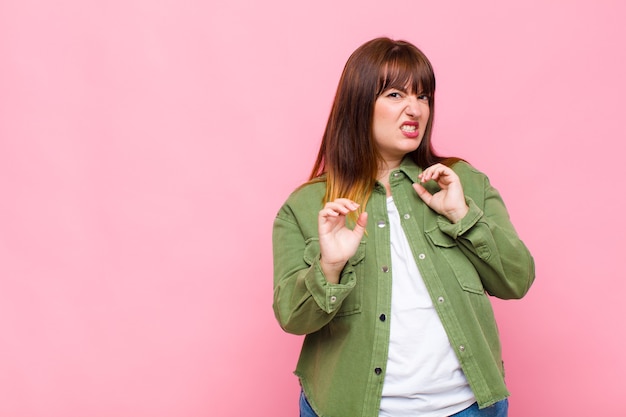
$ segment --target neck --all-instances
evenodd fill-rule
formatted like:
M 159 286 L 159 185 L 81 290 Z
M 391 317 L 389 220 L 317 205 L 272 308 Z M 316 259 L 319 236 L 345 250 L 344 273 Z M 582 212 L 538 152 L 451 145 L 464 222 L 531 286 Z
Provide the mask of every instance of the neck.
M 384 161 L 379 169 L 377 179 L 379 182 L 385 186 L 387 192 L 387 196 L 391 196 L 391 193 L 389 180 L 389 176 L 391 172 L 399 167 L 401 160 L 396 161 Z

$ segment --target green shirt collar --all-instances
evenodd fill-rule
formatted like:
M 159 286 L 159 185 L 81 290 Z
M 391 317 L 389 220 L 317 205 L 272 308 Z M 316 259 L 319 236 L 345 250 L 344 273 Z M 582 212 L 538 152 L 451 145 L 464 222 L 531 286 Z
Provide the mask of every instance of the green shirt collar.
M 418 175 L 422 173 L 423 169 L 417 165 L 411 157 L 407 155 L 403 160 L 400 165 L 399 170 L 403 172 L 414 182 L 418 182 L 419 180 Z

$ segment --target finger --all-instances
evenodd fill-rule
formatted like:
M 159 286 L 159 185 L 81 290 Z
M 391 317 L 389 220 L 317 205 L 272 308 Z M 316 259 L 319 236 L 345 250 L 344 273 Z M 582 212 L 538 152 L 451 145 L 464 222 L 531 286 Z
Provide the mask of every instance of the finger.
M 422 182 L 426 182 L 430 180 L 436 181 L 440 186 L 448 185 L 458 180 L 458 177 L 454 171 L 450 168 L 441 164 L 437 164 L 430 167 L 424 171 L 425 175 L 421 176 Z
M 319 211 L 319 217 L 336 217 L 340 215 L 342 213 L 332 208 L 326 207 Z
M 421 182 L 426 182 L 432 179 L 433 179 L 433 175 L 437 169 L 442 165 L 440 164 L 435 164 L 425 169 L 419 176 L 419 178 L 423 181 Z
M 354 231 L 361 239 L 364 234 L 367 224 L 368 216 L 367 212 L 362 212 L 357 219 L 357 220 L 356 224 L 354 228 Z
M 334 224 L 340 224 L 342 216 L 345 220 L 345 216 L 350 212 L 358 209 L 359 205 L 351 200 L 345 198 L 341 198 L 330 202 L 327 202 L 318 214 L 320 224 L 324 223 L 327 224 L 333 223 Z
M 345 215 L 350 211 L 346 209 L 346 208 L 338 206 L 332 207 L 334 206 L 327 206 L 320 210 L 319 215 L 325 217 L 336 217 L 341 215 Z
M 436 181 L 446 175 L 448 175 L 449 168 L 448 168 L 443 165 L 439 164 L 438 164 L 433 168 L 432 175 L 432 179 Z
M 347 198 L 338 198 L 334 200 L 330 203 L 335 203 L 344 205 L 349 206 L 357 206 L 358 208 L 358 203 L 355 202 Z
M 342 198 L 329 202 L 327 202 L 324 207 L 326 209 L 331 209 L 335 211 L 340 213 L 347 214 L 348 212 L 356 210 L 360 205 L 351 200 Z
M 432 198 L 432 194 L 425 188 L 419 183 L 413 183 L 413 187 L 420 198 L 421 198 L 428 206 Z

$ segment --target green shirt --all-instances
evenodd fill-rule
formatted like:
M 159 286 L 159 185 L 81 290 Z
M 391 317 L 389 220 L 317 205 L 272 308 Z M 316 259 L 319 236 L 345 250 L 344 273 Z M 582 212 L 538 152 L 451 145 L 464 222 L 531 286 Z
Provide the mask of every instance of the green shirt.
M 368 214 L 367 231 L 356 253 L 345 266 L 338 284 L 328 284 L 319 265 L 318 215 L 325 192 L 325 181 L 307 185 L 295 191 L 277 213 L 273 231 L 274 263 L 274 312 L 282 328 L 289 333 L 306 334 L 296 371 L 309 402 L 320 417 L 378 417 L 389 344 L 391 308 L 391 267 L 390 240 L 385 187 L 377 184 L 366 207 Z M 400 168 L 390 174 L 391 193 L 401 217 L 402 226 L 409 241 L 414 258 L 453 348 L 479 405 L 485 407 L 507 397 L 498 331 L 488 294 L 503 299 L 520 298 L 525 295 L 534 279 L 534 261 L 515 231 L 499 193 L 490 184 L 487 177 L 463 161 L 456 163 L 453 168 L 462 181 L 469 212 L 460 222 L 454 224 L 425 205 L 412 187 L 422 169 L 406 157 Z M 433 182 L 426 185 L 431 193 L 439 190 Z

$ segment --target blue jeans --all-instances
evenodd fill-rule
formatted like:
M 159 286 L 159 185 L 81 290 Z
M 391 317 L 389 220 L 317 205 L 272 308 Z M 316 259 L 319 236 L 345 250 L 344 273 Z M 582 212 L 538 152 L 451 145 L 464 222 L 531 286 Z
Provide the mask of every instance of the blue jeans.
M 475 403 L 466 409 L 454 414 L 449 417 L 508 417 L 508 399 L 505 399 L 496 403 L 491 406 L 481 409 L 479 409 L 477 403 Z
M 477 403 L 475 403 L 471 406 L 449 417 L 508 417 L 508 400 L 505 399 L 493 405 L 483 409 L 479 409 Z M 317 417 L 317 416 L 309 404 L 302 390 L 299 401 L 300 411 L 300 417 Z
M 300 413 L 300 417 L 318 417 L 313 410 L 309 404 L 305 396 L 303 391 L 301 391 L 300 400 L 299 398 Z

